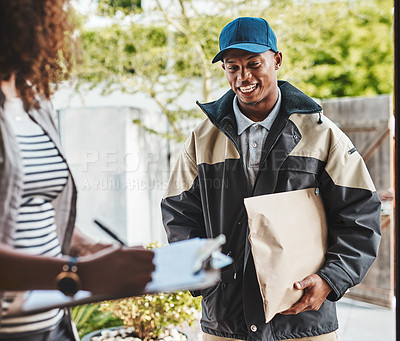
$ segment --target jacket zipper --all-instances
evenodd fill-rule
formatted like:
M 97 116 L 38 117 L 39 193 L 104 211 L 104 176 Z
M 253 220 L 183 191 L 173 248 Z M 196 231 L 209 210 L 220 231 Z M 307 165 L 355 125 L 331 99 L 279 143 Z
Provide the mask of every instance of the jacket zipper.
M 242 168 L 242 176 L 244 181 L 245 187 L 245 191 L 246 197 L 249 197 L 251 195 L 248 184 L 248 177 L 247 170 L 245 166 L 245 162 L 240 151 L 239 147 L 233 137 L 225 130 L 225 131 L 217 126 L 217 127 L 224 135 L 228 137 L 228 138 L 233 144 L 237 150 L 240 156 L 240 160 Z
M 261 169 L 264 165 L 271 151 L 277 142 L 279 137 L 280 137 L 287 123 L 288 119 L 288 117 L 281 121 L 280 122 L 279 128 L 278 130 L 274 130 L 273 133 L 276 131 L 277 133 L 273 134 L 272 138 L 271 136 L 271 129 L 266 138 L 266 143 L 269 143 L 269 145 L 264 144 L 264 146 L 266 145 L 267 146 L 266 151 L 263 157 L 260 161 L 260 167 Z M 259 171 L 255 180 L 254 187 L 252 193 L 254 193 L 254 188 L 255 190 L 256 186 L 260 173 Z M 275 120 L 277 121 L 279 117 L 279 115 L 278 115 Z M 272 140 L 271 144 L 269 141 Z
M 232 256 L 233 261 L 233 265 L 234 269 L 233 279 L 236 280 L 237 276 L 237 271 L 235 259 Z M 227 253 L 228 254 L 226 255 L 231 257 L 232 253 L 232 251 L 230 251 Z
M 231 135 L 218 124 L 212 120 L 210 114 L 205 110 L 197 103 L 199 107 L 203 112 L 218 129 L 220 131 L 232 142 L 234 146 L 237 150 L 239 154 L 242 168 L 242 175 L 245 185 L 245 191 L 246 197 L 250 197 L 250 194 L 247 183 L 247 172 L 244 165 L 244 161 L 242 155 L 241 155 L 239 147 L 236 142 Z
M 226 307 L 227 303 L 225 291 L 226 289 L 226 285 L 227 287 L 226 283 L 222 282 L 221 285 L 221 303 L 223 307 Z

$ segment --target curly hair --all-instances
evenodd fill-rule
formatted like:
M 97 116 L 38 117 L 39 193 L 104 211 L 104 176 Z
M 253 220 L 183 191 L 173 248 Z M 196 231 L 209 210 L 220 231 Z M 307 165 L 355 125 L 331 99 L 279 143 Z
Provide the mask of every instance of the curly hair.
M 54 90 L 52 84 L 57 84 L 66 77 L 71 69 L 72 50 L 69 43 L 72 32 L 72 26 L 67 12 L 69 0 L 0 0 L 0 80 L 9 80 L 11 74 L 15 74 L 15 80 L 17 92 L 23 101 L 25 110 L 28 111 L 33 108 L 39 108 L 38 98 L 44 98 L 49 99 Z M 4 94 L 0 91 L 0 106 L 4 105 Z

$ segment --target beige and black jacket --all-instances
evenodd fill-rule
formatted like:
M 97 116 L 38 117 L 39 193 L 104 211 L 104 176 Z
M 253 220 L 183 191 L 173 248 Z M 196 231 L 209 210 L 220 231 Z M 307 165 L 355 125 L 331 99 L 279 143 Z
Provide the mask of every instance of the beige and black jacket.
M 222 233 L 228 238 L 222 251 L 232 256 L 235 262 L 223 272 L 221 282 L 216 286 L 202 291 L 202 328 L 204 332 L 223 337 L 254 340 L 279 340 L 319 335 L 332 332 L 338 328 L 335 303 L 348 289 L 361 281 L 375 259 L 380 239 L 380 201 L 362 158 L 347 137 L 327 118 L 322 116 L 322 109 L 317 103 L 287 82 L 279 82 L 282 98 L 281 108 L 265 142 L 258 176 L 252 192 L 248 193 L 238 140 L 236 123 L 233 111 L 234 92 L 229 91 L 217 101 L 198 105 L 208 117 L 196 127 L 187 141 L 171 177 L 168 190 L 161 204 L 164 224 L 170 242 L 197 237 L 215 237 Z M 328 221 L 329 245 L 324 266 L 318 273 L 332 288 L 332 292 L 319 310 L 304 312 L 297 315 L 276 315 L 270 323 L 265 324 L 262 302 L 248 240 L 247 218 L 243 201 L 244 197 L 318 187 L 324 203 Z M 283 214 L 290 214 L 291 207 L 282 207 Z

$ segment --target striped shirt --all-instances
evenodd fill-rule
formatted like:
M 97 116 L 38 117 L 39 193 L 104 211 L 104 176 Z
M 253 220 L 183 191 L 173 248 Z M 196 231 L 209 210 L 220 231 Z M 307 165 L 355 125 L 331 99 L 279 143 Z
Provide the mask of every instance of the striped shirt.
M 23 184 L 22 201 L 18 210 L 17 222 L 13 235 L 13 247 L 25 253 L 33 255 L 44 255 L 50 257 L 61 257 L 60 243 L 56 232 L 55 213 L 52 202 L 63 189 L 68 179 L 68 169 L 66 164 L 53 142 L 38 124 L 33 121 L 25 112 L 21 100 L 13 99 L 5 102 L 4 112 L 8 121 L 12 127 L 18 141 L 23 166 L 24 180 Z M 55 309 L 47 312 L 16 318 L 7 318 L 7 305 L 14 295 L 10 292 L 5 295 L 6 299 L 2 301 L 3 311 L 3 316 L 0 327 L 0 339 L 10 333 L 16 334 L 50 329 L 59 322 L 64 312 L 60 309 Z

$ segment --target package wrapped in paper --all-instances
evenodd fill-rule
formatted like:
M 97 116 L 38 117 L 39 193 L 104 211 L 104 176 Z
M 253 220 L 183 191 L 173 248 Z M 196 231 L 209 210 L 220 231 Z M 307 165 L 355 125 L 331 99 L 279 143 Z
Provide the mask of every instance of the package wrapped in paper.
M 327 245 L 327 225 L 325 212 L 321 198 L 317 195 L 315 188 L 253 197 L 245 199 L 245 204 L 248 215 L 250 243 L 264 306 L 265 316 L 265 321 L 269 322 L 276 314 L 293 306 L 303 295 L 303 291 L 294 288 L 294 283 L 303 279 L 309 275 L 317 272 L 321 267 L 324 261 Z

